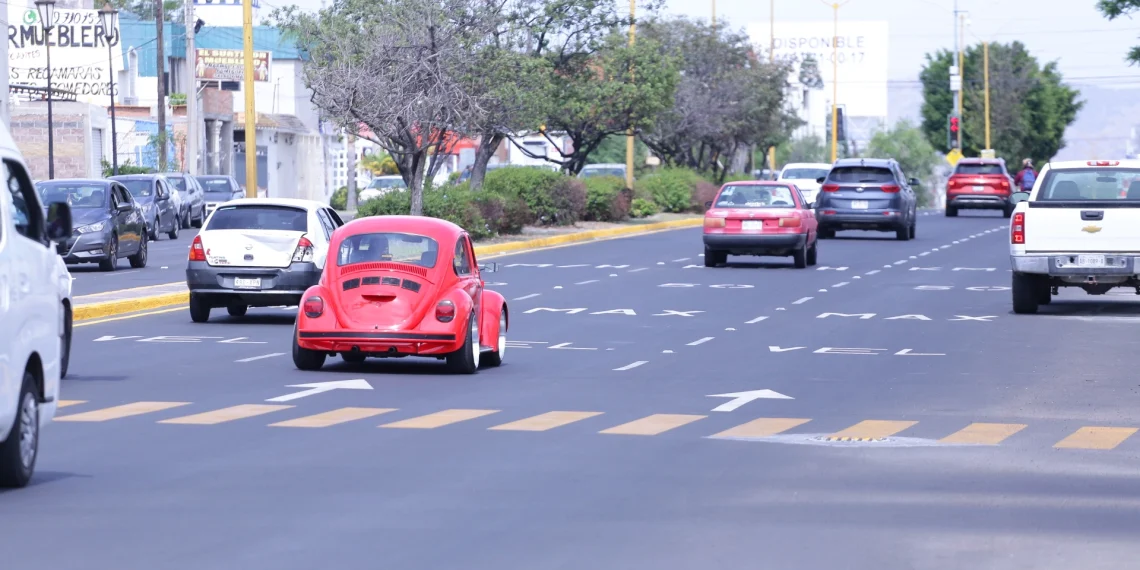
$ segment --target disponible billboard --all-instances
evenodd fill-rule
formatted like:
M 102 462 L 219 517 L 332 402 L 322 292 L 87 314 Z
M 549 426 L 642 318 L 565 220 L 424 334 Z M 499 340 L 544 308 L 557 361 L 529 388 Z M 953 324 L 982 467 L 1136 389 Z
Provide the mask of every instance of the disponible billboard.
M 118 26 L 107 40 L 98 10 L 79 10 L 56 8 L 54 12 L 54 25 L 50 32 L 52 88 L 74 92 L 76 100 L 105 106 L 109 105 L 111 73 L 123 70 L 123 60 Z M 47 39 L 38 12 L 34 7 L 19 6 L 9 3 L 8 8 L 8 31 L 9 85 L 47 87 Z M 108 42 L 112 50 L 108 54 Z
M 844 21 L 840 18 L 837 37 L 833 21 L 775 21 L 774 54 L 777 59 L 790 60 L 797 65 L 808 55 L 814 56 L 819 66 L 824 83 L 825 99 L 832 100 L 833 61 L 838 62 L 838 103 L 846 107 L 849 117 L 887 117 L 888 101 L 889 27 L 887 21 Z M 766 53 L 772 40 L 769 22 L 756 22 L 748 25 L 747 30 L 754 44 Z
M 244 55 L 242 50 L 214 49 L 196 49 L 196 55 L 195 75 L 198 80 L 209 81 L 239 82 L 244 80 Z M 268 82 L 270 78 L 270 52 L 254 51 L 253 55 L 254 71 L 254 80 L 258 82 Z

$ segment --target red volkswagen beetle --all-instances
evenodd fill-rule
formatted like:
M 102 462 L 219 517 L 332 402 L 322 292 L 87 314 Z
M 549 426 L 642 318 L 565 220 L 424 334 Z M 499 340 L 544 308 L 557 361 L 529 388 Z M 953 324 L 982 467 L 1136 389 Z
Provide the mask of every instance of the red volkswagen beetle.
M 481 271 L 487 268 L 478 267 L 469 235 L 459 226 L 440 219 L 415 216 L 380 216 L 356 219 L 333 232 L 328 257 L 320 282 L 305 292 L 296 322 L 293 351 L 294 365 L 303 370 L 320 370 L 327 356 L 339 354 L 345 361 L 356 363 L 370 357 L 424 356 L 445 359 L 452 371 L 473 374 L 481 364 L 498 367 L 505 355 L 508 311 L 504 296 L 484 288 Z

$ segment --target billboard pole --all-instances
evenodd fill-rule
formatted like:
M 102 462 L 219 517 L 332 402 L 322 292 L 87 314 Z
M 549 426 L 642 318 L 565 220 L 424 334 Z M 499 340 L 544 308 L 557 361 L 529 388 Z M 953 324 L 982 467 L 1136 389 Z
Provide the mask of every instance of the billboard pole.
M 831 163 L 836 162 L 838 141 L 837 94 L 838 78 L 837 80 L 838 58 L 837 46 L 838 40 L 838 12 L 840 7 L 851 0 L 847 0 L 842 3 L 834 3 L 830 4 L 833 10 L 833 27 L 834 31 L 832 40 L 833 56 L 833 93 L 831 117 Z M 826 4 L 826 0 L 821 0 Z
M 252 5 L 254 0 L 243 0 L 243 39 L 244 63 L 245 127 L 245 158 L 246 180 L 246 197 L 254 198 L 258 196 L 257 178 L 256 135 L 256 121 L 254 72 L 253 14 Z

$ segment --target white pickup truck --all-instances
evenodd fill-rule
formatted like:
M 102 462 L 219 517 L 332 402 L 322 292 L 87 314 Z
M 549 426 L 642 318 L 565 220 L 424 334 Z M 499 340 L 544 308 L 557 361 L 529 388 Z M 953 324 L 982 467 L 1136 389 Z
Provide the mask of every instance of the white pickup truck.
M 1100 160 L 1052 163 L 1043 168 L 1032 191 L 1012 194 L 1011 201 L 1016 204 L 1010 226 L 1013 307 L 1016 314 L 1036 313 L 1040 305 L 1049 303 L 1060 287 L 1078 287 L 1093 295 L 1101 295 L 1116 287 L 1133 288 L 1140 295 L 1140 160 Z

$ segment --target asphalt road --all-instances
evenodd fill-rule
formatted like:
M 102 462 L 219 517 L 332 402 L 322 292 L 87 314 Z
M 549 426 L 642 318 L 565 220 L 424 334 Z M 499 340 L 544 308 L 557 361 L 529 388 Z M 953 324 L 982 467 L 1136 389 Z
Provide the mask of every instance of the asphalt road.
M 730 258 L 731 268 L 701 267 L 699 230 L 684 230 L 500 257 L 500 271 L 486 278 L 509 299 L 512 323 L 505 365 L 470 376 L 446 376 L 435 361 L 376 361 L 353 367 L 333 358 L 320 373 L 300 373 L 288 357 L 293 315 L 282 309 L 253 310 L 243 320 L 217 314 L 208 324 L 192 324 L 185 309 L 79 326 L 60 420 L 44 433 L 38 476 L 27 489 L 0 494 L 0 567 L 219 569 L 403 568 L 652 569 L 729 568 L 958 569 L 1127 568 L 1140 556 L 1140 446 L 1135 338 L 1140 308 L 1129 296 L 1066 294 L 1035 316 L 1013 316 L 1010 306 L 1006 219 L 984 215 L 951 218 L 922 216 L 916 241 L 897 242 L 887 234 L 844 234 L 821 243 L 819 267 L 796 271 L 787 260 Z M 279 403 L 266 400 L 306 390 L 298 384 L 364 378 L 373 390 L 334 390 Z M 792 399 L 761 398 L 733 408 L 726 394 L 765 389 Z
M 113 272 L 100 271 L 98 264 L 80 264 L 67 266 L 73 278 L 73 296 L 79 296 L 138 287 L 166 284 L 185 280 L 186 263 L 190 244 L 198 233 L 196 228 L 180 230 L 178 238 L 174 240 L 169 239 L 165 234 L 161 234 L 158 241 L 148 242 L 148 260 L 146 268 L 132 269 L 127 259 L 120 259 L 117 270 Z

